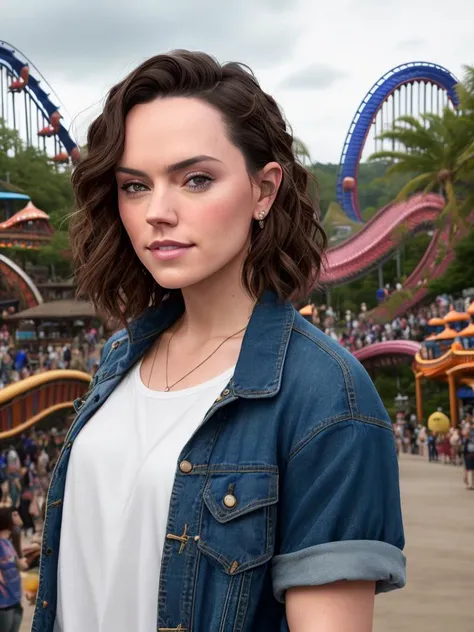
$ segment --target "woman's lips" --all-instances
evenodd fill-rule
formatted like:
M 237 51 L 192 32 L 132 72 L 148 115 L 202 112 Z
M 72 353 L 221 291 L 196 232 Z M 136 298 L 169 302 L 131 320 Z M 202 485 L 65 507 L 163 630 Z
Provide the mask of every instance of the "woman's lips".
M 190 246 L 165 246 L 158 248 L 156 247 L 151 249 L 152 256 L 159 261 L 166 261 L 178 258 L 186 253 L 195 246 L 192 245 Z

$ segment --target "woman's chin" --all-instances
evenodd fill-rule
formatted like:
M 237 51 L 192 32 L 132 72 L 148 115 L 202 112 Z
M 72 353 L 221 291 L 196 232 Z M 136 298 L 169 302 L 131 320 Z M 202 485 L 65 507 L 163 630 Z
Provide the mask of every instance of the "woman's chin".
M 203 278 L 184 274 L 160 274 L 158 275 L 153 275 L 158 285 L 166 290 L 173 290 L 189 288 L 203 281 Z

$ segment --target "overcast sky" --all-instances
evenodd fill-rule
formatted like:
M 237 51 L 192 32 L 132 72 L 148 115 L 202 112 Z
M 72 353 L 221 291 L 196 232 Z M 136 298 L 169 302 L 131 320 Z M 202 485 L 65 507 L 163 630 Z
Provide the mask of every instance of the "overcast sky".
M 0 37 L 24 53 L 41 72 L 65 107 L 60 109 L 78 141 L 83 142 L 88 124 L 100 110 L 102 99 L 112 85 L 147 57 L 176 48 L 199 49 L 214 55 L 221 61 L 241 61 L 251 66 L 265 89 L 276 97 L 296 135 L 308 145 L 313 161 L 338 162 L 347 129 L 360 102 L 375 81 L 393 67 L 409 61 L 429 61 L 441 64 L 461 77 L 463 64 L 474 64 L 474 0 L 308 0 L 88 0 L 1 0 Z

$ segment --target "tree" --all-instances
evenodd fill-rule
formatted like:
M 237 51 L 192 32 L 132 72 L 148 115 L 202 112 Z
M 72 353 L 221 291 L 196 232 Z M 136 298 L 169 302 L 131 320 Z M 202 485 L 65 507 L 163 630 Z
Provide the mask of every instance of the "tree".
M 69 168 L 56 165 L 43 152 L 31 147 L 25 146 L 17 131 L 9 129 L 0 118 L 0 181 L 4 190 L 27 193 L 36 206 L 48 214 L 52 225 L 55 230 L 51 243 L 38 251 L 15 248 L 5 249 L 4 254 L 18 261 L 24 267 L 27 261 L 31 263 L 53 266 L 59 276 L 70 276 L 72 272 L 72 264 L 61 254 L 68 250 L 68 218 L 73 208 L 73 196 Z
M 455 293 L 472 286 L 474 283 L 474 230 L 472 230 L 454 246 L 455 258 L 443 276 L 429 283 L 429 288 L 432 293 L 437 294 L 442 294 L 446 292 Z
M 399 193 L 398 199 L 402 199 L 417 191 L 442 193 L 445 197 L 446 205 L 440 220 L 450 219 L 453 233 L 454 226 L 469 215 L 474 207 L 474 94 L 474 69 L 467 67 L 465 83 L 458 86 L 458 92 L 460 99 L 460 109 L 454 112 L 450 107 L 446 107 L 440 115 L 427 113 L 421 115 L 421 120 L 411 116 L 403 116 L 396 120 L 392 129 L 383 133 L 379 139 L 392 141 L 404 147 L 404 151 L 381 151 L 371 155 L 370 160 L 388 160 L 392 162 L 388 173 L 409 175 L 410 179 Z
M 310 165 L 312 161 L 311 160 L 309 149 L 305 143 L 301 140 L 295 137 L 293 140 L 293 150 L 296 156 L 300 162 L 304 165 Z
M 67 219 L 73 208 L 73 195 L 70 180 L 70 173 L 68 167 L 58 167 L 41 151 L 32 147 L 26 147 L 17 132 L 6 127 L 4 121 L 0 119 L 0 180 L 7 180 L 17 189 L 21 190 L 29 195 L 36 206 L 48 214 L 54 228 L 58 230 L 67 230 Z

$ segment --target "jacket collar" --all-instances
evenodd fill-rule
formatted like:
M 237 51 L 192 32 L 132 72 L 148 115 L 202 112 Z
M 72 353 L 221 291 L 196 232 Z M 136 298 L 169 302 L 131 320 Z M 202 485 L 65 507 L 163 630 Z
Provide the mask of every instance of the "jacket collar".
M 234 374 L 229 387 L 235 395 L 245 398 L 269 397 L 275 395 L 280 389 L 285 358 L 295 317 L 295 311 L 291 303 L 280 301 L 274 292 L 267 291 L 256 304 L 244 336 L 240 353 Z M 118 363 L 115 374 L 125 373 L 132 365 L 140 359 L 158 336 L 175 322 L 184 311 L 184 302 L 180 292 L 171 292 L 158 308 L 149 308 L 137 319 L 130 324 L 128 336 L 129 343 L 127 352 Z

